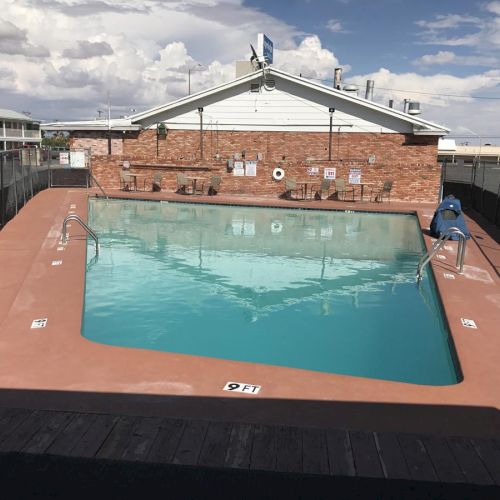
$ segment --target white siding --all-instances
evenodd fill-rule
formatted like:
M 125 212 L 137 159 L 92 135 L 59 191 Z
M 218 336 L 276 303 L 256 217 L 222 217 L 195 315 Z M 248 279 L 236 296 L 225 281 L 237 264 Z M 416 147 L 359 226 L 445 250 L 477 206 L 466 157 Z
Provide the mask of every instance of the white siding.
M 333 124 L 334 131 L 351 132 L 413 133 L 413 126 L 409 123 L 375 110 L 369 109 L 361 105 L 280 79 L 276 77 L 276 89 L 269 91 L 262 86 L 260 92 L 250 92 L 250 83 L 246 82 L 236 87 L 222 91 L 214 95 L 203 97 L 196 101 L 175 107 L 148 119 L 141 120 L 144 126 L 155 127 L 157 122 L 164 121 L 170 129 L 199 129 L 200 120 L 197 108 L 204 107 L 203 117 L 204 129 L 227 130 L 325 132 L 329 131 L 329 107 L 334 107 Z

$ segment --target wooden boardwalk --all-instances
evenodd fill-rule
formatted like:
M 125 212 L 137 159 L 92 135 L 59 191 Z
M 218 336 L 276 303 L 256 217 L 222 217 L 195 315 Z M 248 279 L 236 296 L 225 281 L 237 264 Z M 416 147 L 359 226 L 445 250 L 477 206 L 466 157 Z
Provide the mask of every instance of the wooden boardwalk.
M 309 487 L 313 487 L 313 479 L 326 486 L 336 479 L 359 480 L 366 486 L 366 480 L 398 484 L 421 484 L 428 488 L 455 485 L 457 491 L 468 491 L 464 486 L 481 487 L 473 491 L 491 494 L 500 486 L 500 440 L 349 431 L 267 425 L 150 417 L 140 417 L 55 411 L 2 408 L 0 412 L 0 458 L 3 470 L 9 459 L 16 461 L 15 470 L 20 470 L 19 460 L 40 464 L 58 462 L 61 471 L 61 460 L 76 460 L 75 464 L 98 464 L 102 473 L 102 464 L 126 464 L 129 469 L 135 463 L 143 473 L 150 467 L 167 466 L 172 476 L 185 477 L 186 470 L 198 477 L 202 470 L 208 479 L 212 469 L 227 486 L 237 477 L 240 487 L 245 478 L 264 476 L 266 481 L 273 481 L 273 475 L 288 485 L 299 479 L 309 479 Z

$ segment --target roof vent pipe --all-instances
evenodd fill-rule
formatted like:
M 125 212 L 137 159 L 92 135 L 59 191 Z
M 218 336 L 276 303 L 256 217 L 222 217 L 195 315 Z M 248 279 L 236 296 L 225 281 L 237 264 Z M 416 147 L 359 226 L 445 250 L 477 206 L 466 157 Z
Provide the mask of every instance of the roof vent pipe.
M 342 70 L 342 68 L 338 67 L 337 67 L 334 71 L 334 88 L 338 90 L 342 89 L 341 88 Z
M 343 91 L 349 94 L 358 96 L 358 91 L 359 89 L 357 85 L 351 84 L 347 84 L 343 86 Z
M 420 103 L 418 102 L 413 101 L 409 103 L 408 108 L 408 114 L 413 115 L 417 115 L 421 114 Z
M 367 80 L 366 85 L 365 99 L 369 100 L 373 100 L 374 84 L 374 80 Z
M 389 105 L 389 108 L 393 108 L 394 106 L 394 101 L 395 100 L 391 99 L 389 101 L 388 107 Z

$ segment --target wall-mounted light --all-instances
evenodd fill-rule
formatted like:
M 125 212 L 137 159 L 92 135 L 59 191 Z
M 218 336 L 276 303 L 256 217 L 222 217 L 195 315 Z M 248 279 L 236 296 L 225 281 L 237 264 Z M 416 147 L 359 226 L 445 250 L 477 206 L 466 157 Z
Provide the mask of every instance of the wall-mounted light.
M 158 124 L 157 129 L 157 135 L 159 136 L 163 136 L 163 137 L 167 135 L 167 129 L 166 125 L 162 122 Z

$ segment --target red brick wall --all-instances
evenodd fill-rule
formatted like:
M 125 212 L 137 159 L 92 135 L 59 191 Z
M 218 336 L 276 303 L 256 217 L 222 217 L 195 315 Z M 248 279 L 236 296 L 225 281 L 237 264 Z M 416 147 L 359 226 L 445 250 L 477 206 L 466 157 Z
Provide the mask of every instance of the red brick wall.
M 176 190 L 176 173 L 182 170 L 209 179 L 211 175 L 222 175 L 221 191 L 225 193 L 265 195 L 276 196 L 284 191 L 284 181 L 278 182 L 272 179 L 272 170 L 280 165 L 286 172 L 285 176 L 321 181 L 324 167 L 337 167 L 337 178 L 348 179 L 349 168 L 361 168 L 363 182 L 380 184 L 389 179 L 394 181 L 392 200 L 437 201 L 440 178 L 440 169 L 437 162 L 437 137 L 396 134 L 334 133 L 332 143 L 332 162 L 328 161 L 329 133 L 269 132 L 225 132 L 205 131 L 203 136 L 204 146 L 204 159 L 200 159 L 200 135 L 198 131 L 169 130 L 166 138 L 157 139 L 156 131 L 128 132 L 123 135 L 123 155 L 93 155 L 93 173 L 105 189 L 119 188 L 119 170 L 124 159 L 133 163 L 147 163 L 174 166 L 178 168 L 132 166 L 132 171 L 145 173 L 149 180 L 159 168 L 165 171 L 163 187 L 167 190 Z M 263 159 L 257 162 L 257 177 L 235 177 L 226 170 L 226 160 L 241 152 L 246 151 L 245 160 L 256 160 L 259 152 Z M 321 167 L 319 175 L 315 177 L 307 176 L 307 168 L 311 166 Z M 375 156 L 375 162 L 369 165 L 368 158 L 371 154 Z M 190 168 L 204 166 L 206 171 L 201 172 Z M 220 160 L 215 159 L 218 152 Z
M 108 138 L 103 136 L 103 132 L 93 131 L 79 131 L 77 135 L 73 132 L 70 136 L 70 148 L 91 148 L 91 155 L 104 155 L 108 154 Z M 123 132 L 111 132 L 111 150 L 113 155 L 119 155 L 123 153 Z

